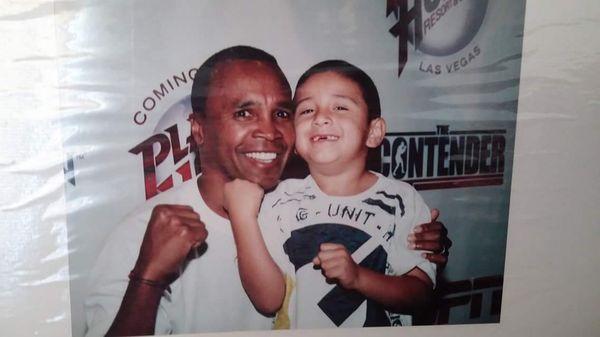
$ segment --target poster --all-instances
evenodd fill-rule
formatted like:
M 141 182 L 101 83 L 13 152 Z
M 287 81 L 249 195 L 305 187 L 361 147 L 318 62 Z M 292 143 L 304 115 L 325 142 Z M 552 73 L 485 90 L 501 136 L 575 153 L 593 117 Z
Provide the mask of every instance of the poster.
M 343 59 L 365 70 L 374 80 L 381 98 L 382 114 L 389 126 L 381 151 L 381 174 L 412 183 L 430 207 L 439 208 L 452 241 L 449 260 L 438 287 L 440 299 L 432 309 L 428 324 L 498 323 L 500 316 L 517 105 L 524 9 L 524 2 L 464 1 L 332 1 L 327 3 L 258 1 L 248 5 L 232 2 L 89 2 L 56 5 L 71 13 L 59 30 L 66 52 L 73 56 L 59 66 L 63 115 L 68 232 L 72 322 L 74 336 L 84 335 L 85 325 L 83 305 L 92 266 L 107 237 L 129 212 L 169 189 L 195 180 L 196 172 L 192 157 L 179 154 L 189 154 L 188 98 L 196 68 L 213 53 L 234 45 L 250 45 L 274 55 L 292 87 L 307 68 L 324 59 Z M 144 142 L 154 136 L 167 141 L 167 146 L 153 146 L 155 184 L 147 183 L 149 170 L 144 168 Z

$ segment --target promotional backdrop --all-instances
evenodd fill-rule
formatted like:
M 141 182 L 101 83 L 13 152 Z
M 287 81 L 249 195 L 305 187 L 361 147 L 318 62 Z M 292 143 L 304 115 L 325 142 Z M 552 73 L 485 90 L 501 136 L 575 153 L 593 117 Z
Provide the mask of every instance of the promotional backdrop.
M 190 112 L 189 94 L 196 69 L 211 54 L 233 45 L 248 45 L 263 49 L 275 56 L 293 88 L 303 71 L 323 59 L 343 59 L 365 70 L 377 85 L 388 130 L 382 149 L 382 174 L 412 183 L 421 193 L 429 206 L 439 208 L 453 244 L 438 290 L 440 299 L 431 312 L 429 324 L 499 322 L 500 316 L 523 27 L 525 1 L 437 0 L 396 0 L 358 1 L 254 1 L 250 3 L 231 1 L 128 1 L 82 2 L 79 7 L 58 3 L 71 13 L 58 32 L 66 52 L 71 56 L 59 68 L 65 151 L 65 164 L 73 336 L 82 336 L 84 329 L 83 301 L 91 267 L 108 234 L 130 211 L 158 194 L 180 184 L 193 181 L 197 171 L 190 153 L 188 116 Z

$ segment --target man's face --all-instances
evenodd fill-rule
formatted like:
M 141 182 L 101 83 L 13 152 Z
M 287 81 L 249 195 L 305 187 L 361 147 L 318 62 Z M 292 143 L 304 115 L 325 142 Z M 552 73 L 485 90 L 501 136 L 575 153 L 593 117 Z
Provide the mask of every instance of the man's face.
M 274 187 L 278 182 L 293 145 L 294 133 L 290 88 L 283 80 L 280 73 L 267 63 L 245 60 L 234 60 L 220 63 L 214 69 L 206 102 L 205 117 L 201 119 L 203 134 L 202 140 L 199 146 L 203 171 L 207 174 L 221 174 L 228 180 L 235 178 L 241 178 L 257 183 L 266 189 Z

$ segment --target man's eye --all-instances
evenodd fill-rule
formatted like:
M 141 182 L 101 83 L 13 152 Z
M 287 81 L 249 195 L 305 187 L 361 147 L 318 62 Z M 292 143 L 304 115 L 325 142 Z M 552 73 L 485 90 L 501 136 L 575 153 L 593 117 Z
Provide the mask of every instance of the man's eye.
M 277 110 L 274 115 L 276 118 L 285 119 L 289 119 L 291 115 L 292 114 L 288 111 L 282 110 Z
M 235 111 L 234 116 L 237 118 L 247 118 L 251 116 L 251 113 L 247 110 L 237 110 L 239 111 Z

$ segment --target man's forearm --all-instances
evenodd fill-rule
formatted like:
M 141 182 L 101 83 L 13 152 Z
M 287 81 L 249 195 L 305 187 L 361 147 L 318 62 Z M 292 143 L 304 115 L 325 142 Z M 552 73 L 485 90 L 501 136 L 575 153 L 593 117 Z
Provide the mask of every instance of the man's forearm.
M 381 274 L 366 268 L 360 266 L 359 279 L 354 290 L 381 304 L 389 310 L 394 312 L 411 313 L 422 309 L 429 304 L 433 293 L 432 285 L 425 273 L 417 268 L 407 274 L 400 276 L 392 276 Z
M 154 335 L 156 317 L 160 300 L 164 290 L 160 288 L 142 283 L 130 281 L 118 312 L 106 336 Z

